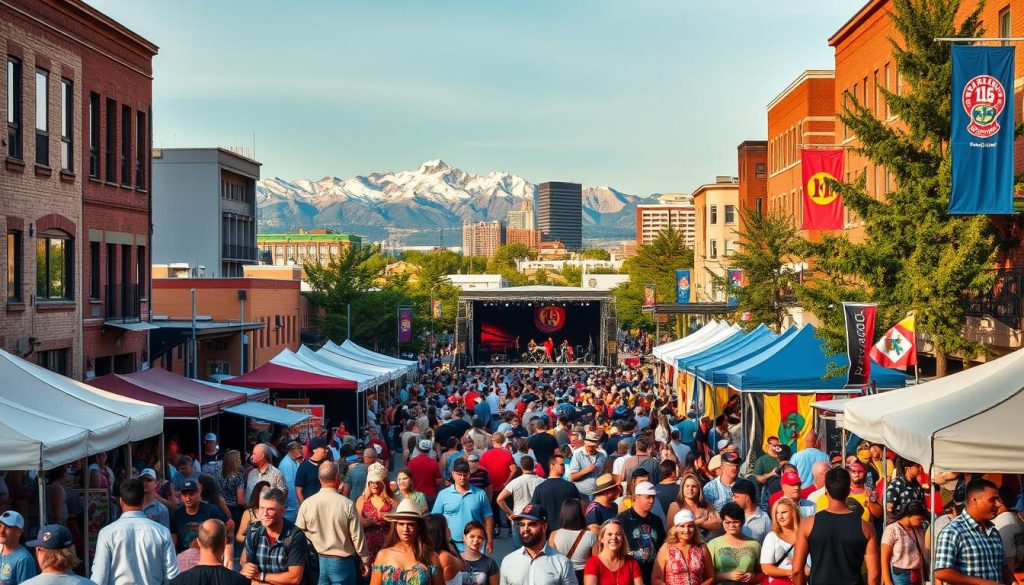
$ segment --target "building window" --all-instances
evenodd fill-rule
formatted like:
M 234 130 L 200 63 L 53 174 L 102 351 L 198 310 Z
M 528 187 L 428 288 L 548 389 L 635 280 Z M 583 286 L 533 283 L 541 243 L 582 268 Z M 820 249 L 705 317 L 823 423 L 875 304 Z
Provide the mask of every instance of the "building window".
M 101 297 L 101 243 L 93 240 L 90 244 L 90 299 L 98 301 Z
M 89 177 L 99 179 L 100 173 L 100 98 L 98 94 L 94 93 L 90 93 L 89 110 Z
M 725 224 L 731 224 L 735 223 L 735 206 L 731 205 L 725 205 Z
M 9 231 L 7 234 L 7 302 L 20 302 L 22 298 L 22 233 L 19 231 Z
M 139 294 L 140 298 L 146 296 L 147 292 L 146 280 L 147 270 L 147 265 L 146 246 L 137 246 L 137 273 L 139 288 Z
M 36 69 L 35 78 L 36 82 L 35 87 L 35 147 L 36 151 L 35 158 L 36 165 L 49 166 L 49 145 L 48 122 L 49 110 L 48 81 L 49 73 L 42 69 Z
M 127 186 L 131 185 L 131 110 L 128 106 L 122 106 L 121 129 L 121 143 L 120 147 L 121 159 L 121 173 L 120 177 L 122 185 Z
M 875 70 L 873 74 L 872 99 L 872 109 L 873 113 L 877 115 L 879 112 L 879 71 Z
M 72 138 L 74 126 L 74 101 L 73 84 L 71 80 L 65 79 L 61 79 L 61 102 L 62 106 L 61 125 L 61 170 L 69 172 L 73 172 L 73 138 Z
M 146 189 L 145 172 L 146 153 L 149 151 L 146 147 L 146 115 L 142 112 L 138 112 L 136 116 L 136 149 L 135 172 L 135 186 L 139 189 Z
M 709 257 L 713 259 L 718 258 L 718 251 L 717 240 L 713 239 L 709 241 Z
M 12 57 L 8 57 L 7 64 L 7 113 L 8 135 L 8 146 L 7 157 L 14 159 L 21 160 L 23 156 L 22 151 L 23 138 L 22 129 L 22 101 L 23 97 L 22 82 L 22 65 L 19 59 Z
M 844 91 L 843 96 L 843 103 L 844 109 L 849 109 L 849 104 L 850 94 L 848 91 Z M 848 126 L 840 121 L 842 125 L 843 129 L 843 137 L 844 139 L 848 138 L 849 131 Z
M 884 87 L 886 90 L 890 90 L 890 64 L 886 63 L 884 67 Z M 885 109 L 885 114 L 887 118 L 891 116 L 891 112 L 888 100 L 886 100 Z
M 896 80 L 895 93 L 898 95 L 902 95 L 903 77 L 901 71 L 897 65 L 896 72 Z
M 766 178 L 767 174 L 767 167 L 766 163 L 755 163 L 755 179 L 762 179 Z
M 762 214 L 763 208 L 763 198 L 758 196 L 755 200 L 755 210 L 758 215 Z
M 63 376 L 68 376 L 68 348 L 57 349 L 37 352 L 37 361 L 38 365 L 46 369 Z
M 106 99 L 106 134 L 105 153 L 105 180 L 112 183 L 116 181 L 116 149 L 117 127 L 117 109 L 116 102 L 111 99 Z
M 49 231 L 37 235 L 37 298 L 41 300 L 51 299 L 58 300 L 65 300 L 72 299 L 74 289 L 73 282 L 73 241 L 67 234 L 57 231 Z
M 998 13 L 999 32 L 999 37 L 1003 39 L 1011 38 L 1011 24 L 1010 9 L 1008 6 Z M 1005 46 L 1009 45 L 1009 41 L 1004 40 L 1000 43 Z
M 710 205 L 710 214 L 709 225 L 716 225 L 717 223 L 718 214 L 717 205 Z
M 728 240 L 724 240 L 724 251 L 723 256 L 727 257 L 731 255 L 733 251 L 732 242 Z

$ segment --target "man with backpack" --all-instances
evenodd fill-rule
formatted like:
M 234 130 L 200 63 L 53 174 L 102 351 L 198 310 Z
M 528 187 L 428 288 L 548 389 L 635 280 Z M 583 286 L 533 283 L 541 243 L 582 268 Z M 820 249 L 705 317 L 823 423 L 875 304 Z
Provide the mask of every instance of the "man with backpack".
M 293 584 L 314 585 L 319 582 L 319 560 L 302 531 L 285 519 L 286 493 L 278 488 L 271 488 L 263 493 L 259 498 L 260 525 L 246 535 L 244 547 L 248 561 L 239 572 L 254 583 L 266 583 L 273 585 Z

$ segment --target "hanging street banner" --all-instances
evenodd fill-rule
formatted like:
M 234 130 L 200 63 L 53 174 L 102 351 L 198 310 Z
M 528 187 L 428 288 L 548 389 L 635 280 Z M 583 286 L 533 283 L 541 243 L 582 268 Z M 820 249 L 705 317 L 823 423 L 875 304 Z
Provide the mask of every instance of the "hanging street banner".
M 433 319 L 442 319 L 442 305 L 440 299 L 435 299 L 431 301 L 431 313 Z
M 864 387 L 869 383 L 871 365 L 869 353 L 873 339 L 876 313 L 876 303 L 843 303 L 847 346 L 847 353 L 849 361 L 847 388 Z
M 953 45 L 952 50 L 952 108 L 951 125 L 952 188 L 948 214 L 1013 214 L 1014 150 L 1014 46 L 998 47 Z
M 885 333 L 871 349 L 869 353 L 871 359 L 883 367 L 904 369 L 917 363 L 917 354 L 915 328 L 915 316 L 911 314 L 899 322 Z
M 645 284 L 643 291 L 642 308 L 652 308 L 656 305 L 655 286 L 652 282 L 652 284 Z
M 676 270 L 676 281 L 677 285 L 676 294 L 676 304 L 686 304 L 690 302 L 690 270 Z
M 412 340 L 413 308 L 409 307 L 398 307 L 398 343 L 410 343 Z
M 802 202 L 803 214 L 802 230 L 839 230 L 843 228 L 843 205 L 841 196 L 827 184 L 827 179 L 842 181 L 844 166 L 844 150 L 835 150 L 803 149 L 801 153 L 801 165 L 804 197 Z
M 742 269 L 728 269 L 727 273 L 730 284 L 733 288 L 738 288 L 744 286 L 744 274 Z M 734 296 L 730 295 L 727 302 L 728 306 L 734 306 L 738 305 L 738 299 Z

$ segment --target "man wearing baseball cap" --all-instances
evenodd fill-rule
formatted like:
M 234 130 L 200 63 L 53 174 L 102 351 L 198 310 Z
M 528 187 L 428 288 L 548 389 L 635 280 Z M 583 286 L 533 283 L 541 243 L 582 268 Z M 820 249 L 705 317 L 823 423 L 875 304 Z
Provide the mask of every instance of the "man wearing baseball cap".
M 18 511 L 9 510 L 0 515 L 0 584 L 7 585 L 17 585 L 31 578 L 36 575 L 36 564 L 30 553 L 20 543 L 20 538 L 24 529 L 24 519 Z
M 469 463 L 464 457 L 455 460 L 452 469 L 453 484 L 439 492 L 431 509 L 432 513 L 444 515 L 450 526 L 456 528 L 453 532 L 452 537 L 459 551 L 465 551 L 465 547 L 458 529 L 472 520 L 485 524 L 486 553 L 490 554 L 493 550 L 494 520 L 489 498 L 484 491 L 470 484 L 469 479 L 471 471 Z
M 424 494 L 429 506 L 432 506 L 438 492 L 438 488 L 445 484 L 437 461 L 433 456 L 433 441 L 427 438 L 422 438 L 418 444 L 418 454 L 410 459 L 407 466 L 411 471 L 414 486 L 416 490 Z
M 73 570 L 80 562 L 77 556 L 71 533 L 66 527 L 57 524 L 43 526 L 39 531 L 37 539 L 26 543 L 27 546 L 34 548 L 35 560 L 42 569 L 43 573 L 23 583 L 38 585 L 95 585 L 94 582 L 74 574 Z
M 666 537 L 665 525 L 664 521 L 652 512 L 657 492 L 654 485 L 648 481 L 644 481 L 635 485 L 633 503 L 631 507 L 616 517 L 620 522 L 630 548 L 630 553 L 640 565 L 644 583 L 650 583 L 655 560 L 658 552 Z
M 143 512 L 148 518 L 170 529 L 170 513 L 168 507 L 160 500 L 158 492 L 159 484 L 155 470 L 151 468 L 145 468 L 139 474 L 138 478 L 142 484 L 144 489 Z
M 181 493 L 182 504 L 171 515 L 171 533 L 177 552 L 181 552 L 192 547 L 198 534 L 199 527 L 206 519 L 215 518 L 223 521 L 227 520 L 219 508 L 201 500 L 201 486 L 193 480 L 187 480 L 182 484 Z
M 321 483 L 318 476 L 320 464 L 328 459 L 327 441 L 321 437 L 313 437 L 309 442 L 310 457 L 302 461 L 296 470 L 294 482 L 296 499 L 300 505 L 305 499 L 314 495 L 321 489 Z
M 600 437 L 596 431 L 588 431 L 585 436 L 584 447 L 573 454 L 569 464 L 570 481 L 575 482 L 580 493 L 589 498 L 594 494 L 598 477 L 608 457 L 599 450 Z
M 727 452 L 721 455 L 722 466 L 717 477 L 706 484 L 703 489 L 704 498 L 715 507 L 716 511 L 720 512 L 722 507 L 727 503 L 732 501 L 732 487 L 738 476 L 741 459 L 737 452 Z
M 565 556 L 547 544 L 548 514 L 542 506 L 535 504 L 529 504 L 511 518 L 516 524 L 522 546 L 505 556 L 501 564 L 500 573 L 500 585 L 578 585 L 572 562 Z
M 217 434 L 210 432 L 204 435 L 201 471 L 219 480 L 223 477 L 223 453 L 219 448 Z

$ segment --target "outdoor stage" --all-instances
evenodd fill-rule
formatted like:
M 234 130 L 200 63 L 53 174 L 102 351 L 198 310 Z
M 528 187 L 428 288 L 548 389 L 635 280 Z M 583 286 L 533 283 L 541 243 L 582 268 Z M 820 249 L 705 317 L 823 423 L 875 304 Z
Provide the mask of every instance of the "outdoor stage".
M 496 289 L 465 290 L 460 297 L 456 322 L 456 345 L 459 362 L 467 367 L 517 368 L 580 368 L 617 363 L 616 333 L 617 327 L 614 299 L 610 292 L 571 287 L 541 286 L 528 286 Z M 544 345 L 549 340 L 552 358 L 547 357 Z

